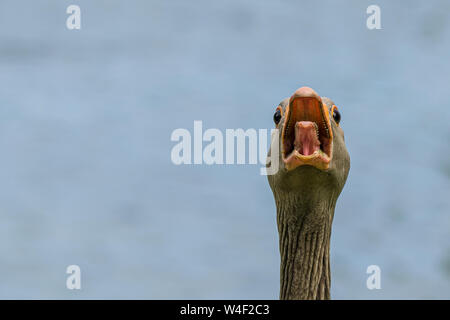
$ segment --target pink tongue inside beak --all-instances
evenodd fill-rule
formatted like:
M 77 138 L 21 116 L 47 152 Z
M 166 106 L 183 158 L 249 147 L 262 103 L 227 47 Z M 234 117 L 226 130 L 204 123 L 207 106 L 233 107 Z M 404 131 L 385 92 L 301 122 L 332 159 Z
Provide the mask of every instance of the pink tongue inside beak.
M 295 126 L 295 139 L 294 146 L 297 151 L 301 154 L 306 156 L 311 155 L 316 151 L 320 149 L 320 142 L 317 135 L 317 126 L 314 122 L 308 121 L 298 121 Z

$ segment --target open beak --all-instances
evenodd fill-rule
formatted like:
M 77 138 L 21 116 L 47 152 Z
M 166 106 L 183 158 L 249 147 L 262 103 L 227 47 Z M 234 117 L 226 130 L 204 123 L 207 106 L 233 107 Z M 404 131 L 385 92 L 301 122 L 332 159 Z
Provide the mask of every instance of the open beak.
M 285 113 L 285 118 L 282 129 L 282 156 L 287 170 L 292 170 L 303 165 L 310 165 L 322 170 L 328 169 L 332 156 L 333 136 L 328 108 L 324 105 L 321 98 L 313 89 L 306 87 L 302 87 L 295 92 L 291 97 Z

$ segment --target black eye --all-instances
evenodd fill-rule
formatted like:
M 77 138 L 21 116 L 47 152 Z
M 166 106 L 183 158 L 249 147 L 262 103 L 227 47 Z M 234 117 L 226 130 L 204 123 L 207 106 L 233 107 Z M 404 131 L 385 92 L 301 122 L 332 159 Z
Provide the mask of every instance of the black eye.
M 277 109 L 275 113 L 273 118 L 276 125 L 277 124 L 280 122 L 281 118 L 281 113 L 280 109 Z
M 341 119 L 341 115 L 337 109 L 335 108 L 333 111 L 333 117 L 336 123 L 339 124 L 339 123 Z

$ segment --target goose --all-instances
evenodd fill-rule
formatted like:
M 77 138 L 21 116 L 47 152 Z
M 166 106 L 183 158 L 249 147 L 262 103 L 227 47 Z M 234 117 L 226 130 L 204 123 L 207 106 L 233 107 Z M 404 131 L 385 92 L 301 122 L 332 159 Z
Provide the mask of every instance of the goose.
M 301 87 L 289 98 L 284 99 L 276 108 L 274 118 L 275 126 L 278 130 L 278 153 L 280 168 L 276 173 L 268 176 L 269 184 L 274 196 L 279 237 L 280 265 L 280 300 L 319 300 L 330 299 L 331 276 L 330 271 L 330 239 L 336 202 L 346 182 L 350 167 L 350 157 L 345 144 L 344 133 L 340 123 L 341 115 L 337 107 L 331 99 L 319 96 L 314 90 L 308 87 Z M 270 158 L 273 145 L 267 154 Z

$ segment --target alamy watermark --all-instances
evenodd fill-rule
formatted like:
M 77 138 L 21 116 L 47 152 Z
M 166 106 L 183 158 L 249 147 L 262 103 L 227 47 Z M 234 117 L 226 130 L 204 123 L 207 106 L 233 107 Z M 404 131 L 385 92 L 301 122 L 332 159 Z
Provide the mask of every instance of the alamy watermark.
M 264 165 L 260 170 L 260 175 L 271 175 L 276 173 L 279 168 L 279 134 L 278 129 L 270 129 L 271 154 L 268 158 L 268 137 L 269 133 L 268 129 L 255 129 L 251 128 L 244 131 L 244 129 L 226 129 L 224 135 L 220 129 L 210 128 L 203 132 L 203 125 L 202 121 L 196 120 L 193 126 L 193 136 L 189 130 L 182 128 L 175 129 L 171 135 L 171 141 L 178 142 L 172 149 L 171 154 L 171 161 L 176 165 L 187 164 L 226 165 L 243 164 L 258 165 L 256 164 Z
M 371 275 L 367 278 L 366 285 L 369 290 L 377 289 L 381 289 L 381 268 L 377 265 L 371 265 L 367 267 L 366 273 Z
M 366 12 L 366 13 L 370 15 L 367 19 L 366 21 L 366 25 L 369 30 L 380 29 L 381 29 L 381 10 L 379 6 L 377 5 L 371 5 L 367 7 Z
M 66 270 L 66 274 L 71 274 L 67 277 L 66 282 L 66 288 L 70 290 L 74 290 L 75 289 L 80 290 L 81 288 L 81 270 L 79 266 L 77 265 L 69 265 Z
M 65 12 L 71 16 L 67 17 L 66 24 L 67 29 L 72 30 L 81 30 L 81 10 L 80 6 L 71 4 L 67 8 Z M 369 30 L 381 29 L 381 10 L 379 6 L 374 4 L 368 6 L 365 13 L 369 15 L 366 20 L 366 25 Z
M 77 30 L 81 29 L 81 10 L 79 6 L 77 5 L 69 5 L 66 10 L 66 13 L 71 15 L 67 17 L 66 24 L 67 29 L 72 30 Z

